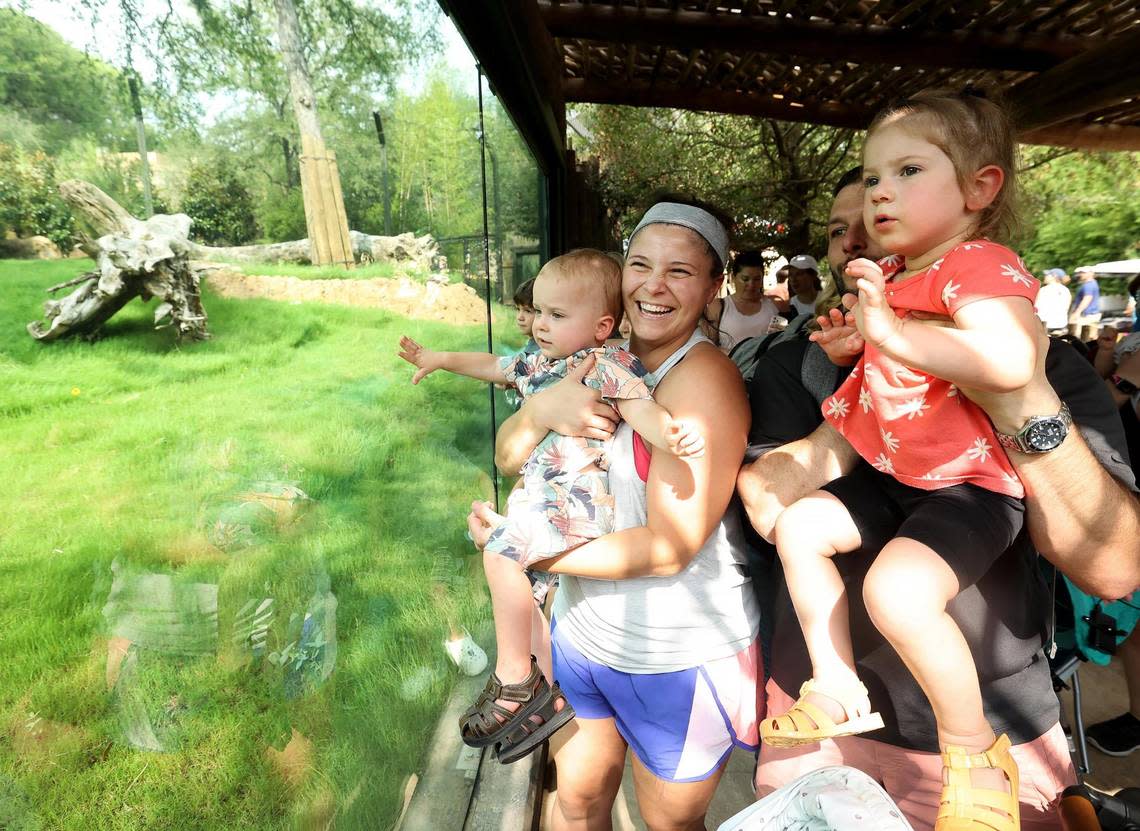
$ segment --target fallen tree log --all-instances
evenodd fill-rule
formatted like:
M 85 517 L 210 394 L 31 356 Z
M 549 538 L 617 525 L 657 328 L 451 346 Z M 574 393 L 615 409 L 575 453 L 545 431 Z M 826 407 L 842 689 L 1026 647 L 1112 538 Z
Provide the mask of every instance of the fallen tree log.
M 190 266 L 188 237 L 191 221 L 186 215 L 156 215 L 142 222 L 132 216 L 107 195 L 91 184 L 73 180 L 60 184 L 60 194 L 71 207 L 81 227 L 81 248 L 95 259 L 97 268 L 74 280 L 49 288 L 49 293 L 72 286 L 78 286 L 66 297 L 45 302 L 44 313 L 48 324 L 35 320 L 26 326 L 30 335 L 41 342 L 74 336 L 94 337 L 105 322 L 136 296 L 146 301 L 155 296 L 161 300 L 154 314 L 155 326 L 174 325 L 179 340 L 207 338 L 206 314 L 201 304 L 198 275 Z
M 434 239 L 429 235 L 418 237 L 411 233 L 388 237 L 365 234 L 357 231 L 350 231 L 354 259 L 356 263 L 384 262 L 407 263 L 425 271 L 430 269 L 433 261 L 439 254 L 438 247 Z M 191 243 L 191 257 L 210 262 L 241 263 L 254 262 L 280 264 L 312 264 L 308 238 L 296 241 L 268 244 L 231 247 L 211 247 Z

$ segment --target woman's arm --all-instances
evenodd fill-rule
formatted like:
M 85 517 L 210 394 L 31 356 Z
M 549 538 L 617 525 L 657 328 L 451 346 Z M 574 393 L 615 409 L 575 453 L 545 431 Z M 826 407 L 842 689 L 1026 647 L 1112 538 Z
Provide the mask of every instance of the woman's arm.
M 1118 336 L 1118 330 L 1112 326 L 1105 326 L 1099 333 L 1096 343 L 1093 364 L 1101 378 L 1108 379 L 1116 368 L 1114 350 Z
M 607 438 L 615 429 L 618 418 L 611 407 L 603 402 L 599 393 L 583 384 L 583 380 L 594 367 L 595 359 L 591 354 L 564 379 L 547 389 L 528 398 L 520 409 L 502 424 L 497 435 L 495 458 L 496 466 L 506 475 L 516 475 L 531 453 L 548 433 L 553 431 L 563 435 L 602 439 Z
M 542 567 L 552 572 L 606 579 L 614 579 L 650 575 L 673 575 L 685 569 L 727 510 L 745 447 L 750 413 L 736 366 L 712 346 L 698 346 L 669 373 L 656 390 L 656 398 L 675 418 L 692 423 L 706 438 L 705 453 L 702 457 L 683 459 L 661 452 L 653 453 L 647 485 L 647 525 L 611 533 L 543 563 Z

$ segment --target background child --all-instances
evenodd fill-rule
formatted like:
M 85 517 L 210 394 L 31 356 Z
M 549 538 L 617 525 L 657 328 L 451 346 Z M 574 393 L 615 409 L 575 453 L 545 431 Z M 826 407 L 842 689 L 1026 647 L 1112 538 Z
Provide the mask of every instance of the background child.
M 524 282 L 517 287 L 513 295 L 513 300 L 516 310 L 515 322 L 519 330 L 528 340 L 528 346 L 532 340 L 532 328 L 535 315 L 533 296 L 534 277 Z
M 813 665 L 813 676 L 788 714 L 766 719 L 761 729 L 763 740 L 781 747 L 876 729 L 883 726 L 855 672 L 844 585 L 831 556 L 860 549 L 880 551 L 864 582 L 864 598 L 872 620 L 906 663 L 930 701 L 938 726 L 946 777 L 936 828 L 1018 828 L 1018 773 L 1005 736 L 997 740 L 985 717 L 973 655 L 946 607 L 962 588 L 977 580 L 1020 531 L 1023 518 L 1022 487 L 983 412 L 958 393 L 958 386 L 1010 391 L 1028 382 L 1035 368 L 1037 322 L 1032 304 L 1037 284 L 1014 252 L 985 238 L 1006 231 L 1013 217 L 1016 146 L 1006 115 L 995 104 L 973 94 L 923 93 L 877 115 L 864 145 L 864 220 L 870 233 L 892 255 L 879 264 L 863 259 L 850 262 L 847 273 L 858 277 L 859 295 L 844 298 L 866 343 L 864 355 L 843 386 L 824 405 L 825 419 L 870 463 L 789 507 L 779 518 L 773 533 Z M 931 325 L 915 319 L 911 312 L 950 316 L 954 327 Z
M 509 497 L 505 522 L 494 531 L 484 550 L 484 567 L 491 592 L 498 651 L 495 670 L 475 705 L 460 719 L 464 742 L 475 747 L 498 743 L 500 760 L 508 763 L 526 754 L 574 716 L 569 705 L 556 709 L 559 688 L 548 686 L 531 651 L 531 624 L 536 612 L 525 568 L 610 532 L 613 527 L 613 498 L 609 495 L 603 442 L 551 433 L 539 444 L 524 467 L 522 484 Z M 417 366 L 413 384 L 439 368 L 493 383 L 514 383 L 524 398 L 556 382 L 588 358 L 597 362 L 584 381 L 601 393 L 648 443 L 679 456 L 697 456 L 703 452 L 703 438 L 687 424 L 676 421 L 652 399 L 641 363 L 625 349 L 602 347 L 622 312 L 621 269 L 616 261 L 599 251 L 583 249 L 553 259 L 544 266 L 535 281 L 533 334 L 540 351 L 501 359 L 487 353 L 451 353 L 428 351 L 408 338 L 402 338 L 400 356 Z

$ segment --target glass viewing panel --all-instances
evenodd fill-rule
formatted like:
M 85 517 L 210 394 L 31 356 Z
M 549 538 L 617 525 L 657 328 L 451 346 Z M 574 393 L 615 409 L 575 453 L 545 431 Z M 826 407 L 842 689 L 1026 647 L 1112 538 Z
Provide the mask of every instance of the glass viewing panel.
M 104 102 L 99 112 L 75 109 L 66 123 L 32 102 L 0 119 L 0 157 L 19 182 L 0 191 L 0 232 L 48 237 L 68 252 L 80 214 L 56 195 L 58 182 L 77 178 L 98 187 L 135 217 L 186 213 L 191 241 L 216 250 L 168 256 L 199 278 L 208 340 L 177 339 L 173 328 L 155 328 L 157 300 L 131 299 L 91 335 L 37 343 L 24 326 L 43 317 L 43 302 L 99 281 L 93 258 L 0 261 L 5 294 L 0 309 L 0 454 L 5 482 L 0 505 L 0 828 L 216 829 L 389 828 L 396 821 L 452 687 L 462 676 L 450 653 L 467 634 L 491 651 L 490 604 L 464 519 L 472 499 L 493 499 L 492 428 L 512 411 L 512 397 L 484 383 L 437 371 L 413 386 L 414 366 L 397 356 L 403 336 L 436 350 L 513 353 L 528 339 L 515 325 L 514 291 L 539 270 L 543 177 L 508 116 L 483 83 L 482 128 L 475 63 L 433 3 L 391 17 L 421 48 L 419 64 L 389 62 L 387 79 L 345 46 L 344 28 L 317 3 L 298 9 L 326 155 L 301 142 L 276 49 L 275 3 L 217 4 L 216 32 L 205 34 L 197 16 L 177 19 L 185 78 L 157 74 L 172 42 L 159 35 L 84 55 L 94 24 L 47 0 L 0 16 L 60 69 L 58 96 L 74 85 Z M 276 249 L 228 250 L 303 240 L 313 220 L 309 189 L 331 170 L 337 176 L 356 267 L 300 265 Z M 129 52 L 138 67 L 138 123 L 120 56 Z M 129 29 L 104 18 L 97 30 L 108 36 Z M 139 25 L 150 26 L 153 9 L 144 1 Z

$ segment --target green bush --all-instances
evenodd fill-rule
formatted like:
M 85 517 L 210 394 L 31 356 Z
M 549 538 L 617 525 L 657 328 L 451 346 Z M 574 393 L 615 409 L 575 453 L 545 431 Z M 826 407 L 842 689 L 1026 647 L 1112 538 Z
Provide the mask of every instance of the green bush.
M 0 144 L 0 170 L 4 171 L 0 179 L 0 231 L 12 231 L 18 236 L 44 235 L 65 250 L 70 247 L 69 243 L 73 234 L 73 219 L 69 208 L 58 196 L 54 159 L 39 151 L 26 152 L 12 145 Z
M 189 170 L 181 210 L 192 218 L 191 236 L 205 244 L 216 245 L 239 245 L 252 241 L 257 235 L 257 227 L 254 215 L 252 195 L 240 179 L 231 163 L 221 156 L 211 160 L 196 162 Z
M 285 196 L 268 199 L 261 205 L 257 219 L 265 238 L 270 242 L 284 242 L 307 238 L 307 230 L 302 195 L 299 188 L 292 188 Z

